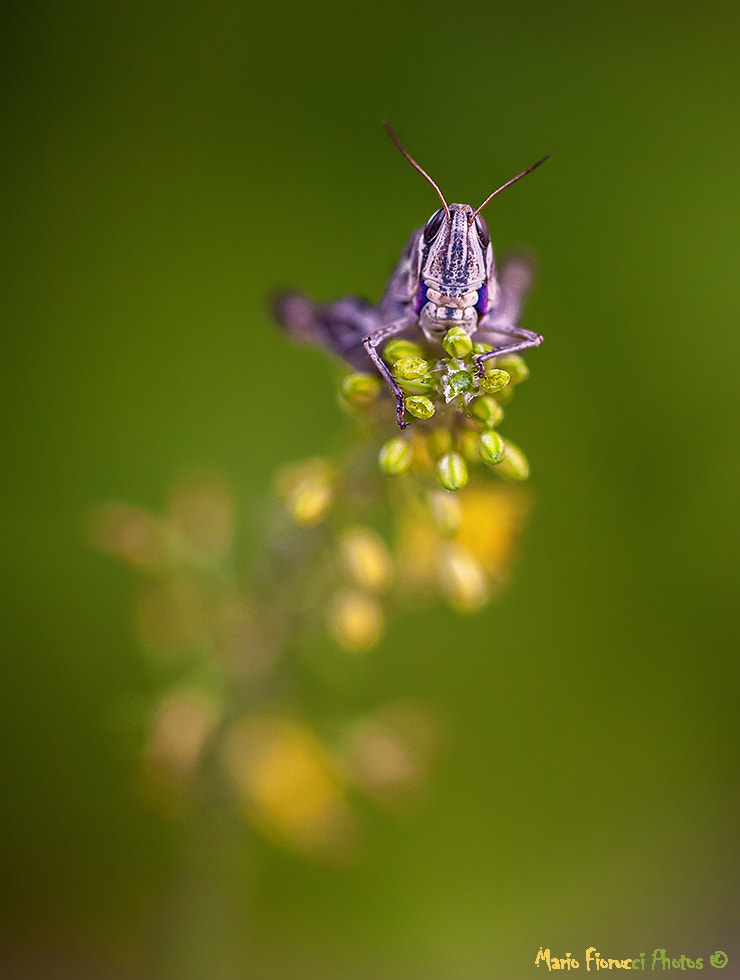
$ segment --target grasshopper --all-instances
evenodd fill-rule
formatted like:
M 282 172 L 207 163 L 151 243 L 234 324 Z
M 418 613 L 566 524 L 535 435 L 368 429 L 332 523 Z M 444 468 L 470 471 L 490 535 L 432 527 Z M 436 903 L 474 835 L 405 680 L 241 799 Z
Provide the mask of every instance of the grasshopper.
M 402 429 L 406 427 L 404 394 L 378 350 L 380 344 L 398 335 L 413 339 L 420 329 L 431 346 L 439 346 L 449 328 L 457 326 L 493 349 L 475 355 L 476 374 L 483 378 L 486 360 L 540 345 L 543 337 L 518 325 L 522 303 L 532 279 L 531 265 L 520 257 L 508 259 L 497 276 L 489 230 L 480 213 L 492 198 L 545 162 L 546 156 L 498 188 L 475 210 L 467 204 L 448 204 L 437 184 L 403 147 L 387 122 L 383 124 L 397 148 L 434 188 L 443 205 L 410 236 L 377 306 L 351 294 L 329 304 L 317 304 L 298 292 L 281 292 L 274 301 L 274 311 L 279 323 L 297 339 L 326 346 L 358 370 L 365 370 L 370 360 L 395 396 L 397 422 Z

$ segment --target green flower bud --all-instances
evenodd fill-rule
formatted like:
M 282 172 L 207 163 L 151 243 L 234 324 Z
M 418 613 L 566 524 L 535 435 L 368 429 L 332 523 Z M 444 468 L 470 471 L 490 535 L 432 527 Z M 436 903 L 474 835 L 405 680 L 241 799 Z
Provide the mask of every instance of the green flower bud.
M 472 352 L 473 345 L 469 335 L 462 326 L 454 326 L 448 330 L 442 342 L 443 347 L 450 357 L 457 358 L 463 358 Z
M 406 399 L 405 403 L 407 411 L 412 415 L 421 419 L 429 419 L 435 412 L 435 406 L 429 398 L 422 396 L 411 396 Z
M 483 462 L 489 466 L 494 466 L 498 464 L 503 460 L 505 452 L 505 443 L 501 436 L 495 430 L 488 430 L 481 435 L 479 441 L 479 455 Z
M 430 372 L 430 365 L 425 359 L 419 356 L 410 356 L 401 358 L 394 363 L 393 367 L 393 371 L 397 378 L 405 381 L 418 380 L 423 378 Z
M 407 380 L 397 379 L 399 384 L 404 394 L 411 395 L 423 395 L 436 394 L 436 379 L 429 374 L 424 377 L 416 380 Z
M 469 391 L 473 388 L 473 376 L 467 371 L 462 370 L 451 373 L 448 377 L 449 386 L 453 395 L 459 394 L 463 394 Z
M 515 385 L 527 380 L 529 376 L 529 369 L 521 355 L 511 354 L 497 360 L 497 367 L 506 371 L 511 377 L 511 381 Z
M 477 397 L 473 402 L 471 408 L 471 417 L 485 428 L 489 429 L 494 427 L 500 422 L 503 417 L 503 410 L 496 400 L 488 395 Z
M 490 394 L 501 390 L 509 384 L 510 378 L 509 374 L 505 371 L 495 368 L 490 369 L 486 368 L 486 376 L 478 381 L 482 390 Z
M 505 448 L 503 459 L 499 465 L 498 470 L 499 473 L 513 480 L 517 480 L 522 481 L 527 479 L 529 475 L 529 465 L 526 457 L 522 451 L 514 444 L 506 440 L 504 444 Z
M 380 470 L 388 475 L 401 475 L 409 470 L 412 460 L 412 451 L 409 441 L 400 436 L 389 439 L 381 448 L 378 459 Z
M 462 489 L 466 484 L 468 480 L 468 472 L 466 463 L 462 456 L 454 452 L 449 452 L 442 457 L 438 462 L 436 470 L 438 479 L 440 484 L 445 490 L 454 491 Z
M 346 375 L 341 384 L 341 394 L 347 405 L 360 408 L 368 407 L 376 400 L 381 390 L 381 382 L 379 377 L 361 372 Z
M 483 343 L 474 343 L 472 348 L 472 352 L 474 355 L 478 355 L 489 352 L 494 349 L 491 345 Z
M 393 365 L 399 360 L 410 357 L 423 357 L 423 351 L 419 345 L 409 340 L 401 338 L 397 338 L 388 342 L 383 351 L 383 357 L 389 364 Z

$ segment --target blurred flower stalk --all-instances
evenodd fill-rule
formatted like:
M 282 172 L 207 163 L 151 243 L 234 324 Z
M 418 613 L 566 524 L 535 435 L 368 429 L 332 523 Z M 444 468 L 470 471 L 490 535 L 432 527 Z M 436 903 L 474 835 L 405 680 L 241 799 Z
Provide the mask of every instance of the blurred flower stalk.
M 473 356 L 486 350 L 454 327 L 444 339 L 444 356 L 435 359 L 409 340 L 391 340 L 382 352 L 404 392 L 411 425 L 388 438 L 395 427 L 395 407 L 378 376 L 353 372 L 341 382 L 340 403 L 355 421 L 355 431 L 340 459 L 314 458 L 286 468 L 276 478 L 276 502 L 263 552 L 249 561 L 238 554 L 235 496 L 225 481 L 211 475 L 194 476 L 173 486 L 163 516 L 126 504 L 106 504 L 93 516 L 92 533 L 97 546 L 139 570 L 143 579 L 134 603 L 134 626 L 161 679 L 161 694 L 147 714 L 143 770 L 150 795 L 170 810 L 185 809 L 205 771 L 216 771 L 226 793 L 252 825 L 276 843 L 312 857 L 336 859 L 352 852 L 361 836 L 358 797 L 393 806 L 413 798 L 422 790 L 439 752 L 440 726 L 432 711 L 413 701 L 385 705 L 361 717 L 345 715 L 337 705 L 316 720 L 301 702 L 302 651 L 311 647 L 341 670 L 342 658 L 366 655 L 382 638 L 390 615 L 443 600 L 463 614 L 484 608 L 505 582 L 529 500 L 521 484 L 529 476 L 526 457 L 497 431 L 516 388 L 529 374 L 517 355 L 486 361 L 484 376 L 478 376 Z

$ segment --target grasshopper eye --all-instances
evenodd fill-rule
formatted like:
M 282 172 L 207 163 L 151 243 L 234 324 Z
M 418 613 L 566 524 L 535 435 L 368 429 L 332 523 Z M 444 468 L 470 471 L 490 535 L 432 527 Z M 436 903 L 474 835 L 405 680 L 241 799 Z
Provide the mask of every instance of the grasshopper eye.
M 438 209 L 428 221 L 424 229 L 423 236 L 425 243 L 430 244 L 437 235 L 439 231 L 445 216 L 445 212 L 444 209 Z
M 475 222 L 476 229 L 481 246 L 485 249 L 487 248 L 490 242 L 490 233 L 487 225 L 484 219 L 476 215 Z

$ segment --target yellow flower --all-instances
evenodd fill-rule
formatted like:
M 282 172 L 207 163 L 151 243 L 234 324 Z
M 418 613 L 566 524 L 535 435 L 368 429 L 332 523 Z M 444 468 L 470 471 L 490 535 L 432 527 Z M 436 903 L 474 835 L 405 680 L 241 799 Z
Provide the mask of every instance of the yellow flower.
M 489 486 L 470 487 L 460 494 L 463 512 L 460 526 L 454 537 L 455 542 L 463 547 L 477 560 L 488 575 L 495 578 L 502 576 L 507 570 L 513 555 L 524 519 L 529 510 L 528 497 L 516 489 L 503 485 L 493 484 Z
M 343 564 L 350 576 L 359 587 L 372 591 L 381 591 L 386 589 L 390 581 L 392 573 L 392 566 L 390 554 L 382 538 L 371 529 L 360 525 L 356 525 L 347 529 L 341 537 L 340 544 Z
M 465 611 L 476 610 L 486 603 L 492 586 L 505 575 L 513 554 L 522 522 L 528 509 L 527 498 L 515 488 L 496 483 L 489 485 L 470 485 L 454 494 L 455 510 L 454 521 L 440 522 L 440 502 L 434 494 L 428 497 L 426 511 L 422 507 L 402 509 L 399 522 L 397 572 L 401 584 L 414 593 L 440 594 L 449 599 L 456 608 Z
M 235 723 L 223 743 L 222 760 L 227 774 L 247 814 L 268 836 L 303 852 L 317 856 L 338 856 L 346 850 L 354 835 L 355 817 L 346 801 L 342 785 L 325 746 L 302 724 L 280 715 L 245 717 Z
M 327 460 L 317 458 L 286 468 L 279 474 L 277 484 L 278 491 L 295 523 L 302 526 L 312 526 L 321 522 L 327 514 L 333 501 L 335 491 L 332 467 Z
M 384 629 L 384 617 L 380 605 L 375 597 L 365 592 L 352 588 L 339 591 L 330 602 L 328 618 L 329 625 L 336 640 L 342 648 L 350 652 L 361 653 L 370 649 L 378 643 Z

